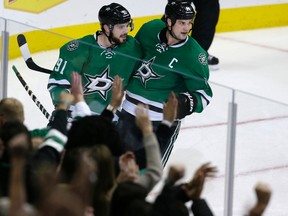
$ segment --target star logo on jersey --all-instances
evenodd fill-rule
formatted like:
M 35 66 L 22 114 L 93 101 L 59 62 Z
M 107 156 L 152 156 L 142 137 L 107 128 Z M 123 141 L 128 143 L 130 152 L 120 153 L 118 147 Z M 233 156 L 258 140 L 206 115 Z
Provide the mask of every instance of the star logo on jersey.
M 141 66 L 138 69 L 134 75 L 134 77 L 140 78 L 141 82 L 145 87 L 147 82 L 147 81 L 151 79 L 159 79 L 160 77 L 159 75 L 155 73 L 151 66 L 153 63 L 156 57 L 155 56 L 148 61 L 143 61 Z
M 111 89 L 113 81 L 113 79 L 109 77 L 110 67 L 109 69 L 109 65 L 103 72 L 101 75 L 98 75 L 92 76 L 88 74 L 84 74 L 85 77 L 87 78 L 88 82 L 84 87 L 84 94 L 88 94 L 99 93 L 101 97 L 105 100 L 107 99 L 107 94 L 110 89 Z

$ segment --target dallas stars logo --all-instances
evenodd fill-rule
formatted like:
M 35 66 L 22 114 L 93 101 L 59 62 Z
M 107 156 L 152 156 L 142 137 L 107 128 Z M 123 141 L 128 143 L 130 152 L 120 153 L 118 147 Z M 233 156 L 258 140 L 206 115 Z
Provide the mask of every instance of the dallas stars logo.
M 113 81 L 113 79 L 109 77 L 110 67 L 109 69 L 109 65 L 103 72 L 101 75 L 98 75 L 92 76 L 88 74 L 84 74 L 88 81 L 88 82 L 84 87 L 84 94 L 88 94 L 99 93 L 101 97 L 105 100 L 106 100 L 108 91 L 111 89 Z
M 136 77 L 140 78 L 141 82 L 145 87 L 147 82 L 147 81 L 151 79 L 159 79 L 160 77 L 159 75 L 155 73 L 151 66 L 153 64 L 156 57 L 155 56 L 148 61 L 143 61 L 141 66 L 138 69 L 134 75 L 134 77 Z

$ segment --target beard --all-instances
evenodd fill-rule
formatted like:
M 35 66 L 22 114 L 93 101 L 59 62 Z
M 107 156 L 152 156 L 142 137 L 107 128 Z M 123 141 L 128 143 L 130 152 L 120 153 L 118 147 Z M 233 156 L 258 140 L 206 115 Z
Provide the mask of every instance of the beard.
M 122 36 L 121 34 L 119 38 L 114 37 L 114 34 L 111 39 L 112 39 L 112 41 L 116 44 L 114 45 L 124 44 L 126 42 L 127 34 L 122 34 Z

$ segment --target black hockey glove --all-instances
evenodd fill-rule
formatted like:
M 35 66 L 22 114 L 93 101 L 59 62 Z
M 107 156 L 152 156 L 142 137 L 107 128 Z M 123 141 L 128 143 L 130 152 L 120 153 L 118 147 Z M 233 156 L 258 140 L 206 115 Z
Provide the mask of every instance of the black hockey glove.
M 188 115 L 189 115 L 193 112 L 194 108 L 196 105 L 196 101 L 195 96 L 194 96 L 187 92 L 183 93 L 179 93 L 181 94 L 177 95 L 178 102 L 177 115 L 177 119 L 181 119 Z

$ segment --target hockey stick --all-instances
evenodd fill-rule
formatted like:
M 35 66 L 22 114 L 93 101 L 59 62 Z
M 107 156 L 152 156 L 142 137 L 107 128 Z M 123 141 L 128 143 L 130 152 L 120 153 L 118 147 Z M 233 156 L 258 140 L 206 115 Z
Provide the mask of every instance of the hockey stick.
M 36 71 L 45 73 L 50 74 L 52 73 L 52 70 L 51 70 L 41 67 L 35 63 L 31 56 L 30 52 L 25 36 L 23 34 L 19 34 L 17 37 L 18 46 L 19 46 L 21 53 L 28 68 L 29 68 Z
M 36 105 L 40 110 L 45 117 L 49 120 L 50 116 L 50 115 L 41 103 L 34 94 L 25 81 L 19 72 L 13 64 L 12 68 L 14 71 L 18 79 L 22 85 L 25 89 L 28 94 Z

